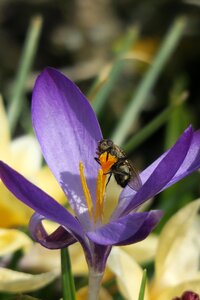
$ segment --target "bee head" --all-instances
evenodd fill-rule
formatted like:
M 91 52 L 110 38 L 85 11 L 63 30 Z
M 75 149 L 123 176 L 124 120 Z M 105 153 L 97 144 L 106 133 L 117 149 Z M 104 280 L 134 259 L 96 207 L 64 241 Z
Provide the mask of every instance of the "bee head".
M 103 139 L 99 141 L 98 145 L 98 149 L 100 153 L 102 153 L 107 151 L 113 147 L 113 141 L 109 139 Z

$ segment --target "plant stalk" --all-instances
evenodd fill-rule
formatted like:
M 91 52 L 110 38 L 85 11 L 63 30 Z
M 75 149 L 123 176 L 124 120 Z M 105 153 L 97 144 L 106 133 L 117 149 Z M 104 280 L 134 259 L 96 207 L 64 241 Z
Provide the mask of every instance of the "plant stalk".
M 74 281 L 72 274 L 71 267 L 70 259 L 69 255 L 68 248 L 64 248 L 66 249 L 61 249 L 61 266 L 62 276 L 61 274 L 62 282 L 63 300 L 76 300 L 75 290 Z
M 103 273 L 98 273 L 93 270 L 89 270 L 89 276 L 88 293 L 88 300 L 99 300 L 99 294 L 101 286 L 102 279 L 103 275 Z

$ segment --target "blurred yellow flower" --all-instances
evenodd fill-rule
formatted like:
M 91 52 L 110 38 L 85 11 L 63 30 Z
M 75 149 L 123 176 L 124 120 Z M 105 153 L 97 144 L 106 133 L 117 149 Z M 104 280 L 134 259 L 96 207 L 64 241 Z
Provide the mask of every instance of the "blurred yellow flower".
M 41 169 L 42 157 L 38 143 L 32 135 L 25 135 L 11 140 L 10 131 L 7 115 L 4 108 L 2 99 L 0 96 L 0 118 L 1 122 L 0 131 L 0 139 L 1 143 L 0 152 L 0 158 L 11 165 L 14 168 L 35 183 L 60 202 L 64 202 L 65 198 L 63 192 L 47 167 Z M 0 183 L 0 227 L 7 228 L 23 225 L 27 225 L 32 213 L 31 209 L 26 206 L 20 201 L 19 201 L 6 189 L 4 185 Z
M 200 279 L 199 262 L 200 240 L 200 217 L 199 213 L 200 209 L 200 198 L 184 207 L 169 220 L 163 229 L 159 238 L 158 246 L 155 258 L 155 275 L 151 283 L 146 287 L 145 300 L 171 300 L 174 298 L 182 295 L 184 291 L 191 290 L 199 294 L 200 294 Z M 109 266 L 116 275 L 119 288 L 125 299 L 132 300 L 138 299 L 138 295 L 142 276 L 142 268 L 134 261 L 134 256 L 130 251 L 126 252 L 122 248 L 114 249 L 108 262 Z
M 151 299 L 165 300 L 170 299 L 176 296 L 180 296 L 185 290 L 192 290 L 200 294 L 200 275 L 199 264 L 200 242 L 200 217 L 199 213 L 200 205 L 200 199 L 198 199 L 183 208 L 171 218 L 165 226 L 160 236 L 155 263 L 155 278 L 151 285 Z
M 31 239 L 24 233 L 14 229 L 6 229 L 0 228 L 0 257 L 6 255 L 11 254 L 16 251 L 22 248 L 24 251 L 28 251 L 32 243 Z
M 0 268 L 0 291 L 8 291 L 12 293 L 17 293 L 34 291 L 39 289 L 48 284 L 55 279 L 58 275 L 58 270 L 56 270 L 49 272 L 39 274 L 35 275 L 19 272 L 4 268 Z
M 11 140 L 10 129 L 7 117 L 1 96 L 0 97 L 0 118 L 1 122 L 0 131 L 0 139 L 1 143 L 0 152 L 0 158 L 10 164 L 25 176 L 35 183 L 60 202 L 65 204 L 66 198 L 60 187 L 50 171 L 46 166 L 42 168 L 42 157 L 39 146 L 35 138 L 31 135 L 25 135 Z M 32 210 L 19 201 L 6 189 L 4 185 L 0 182 L 0 257 L 5 256 L 9 260 L 9 255 L 22 248 L 28 254 L 34 242 L 24 233 L 14 228 L 27 225 L 32 214 Z M 60 272 L 59 267 L 44 273 L 33 275 L 15 271 L 1 267 L 0 270 L 0 291 L 19 292 L 33 291 L 42 287 L 49 283 L 58 276 Z

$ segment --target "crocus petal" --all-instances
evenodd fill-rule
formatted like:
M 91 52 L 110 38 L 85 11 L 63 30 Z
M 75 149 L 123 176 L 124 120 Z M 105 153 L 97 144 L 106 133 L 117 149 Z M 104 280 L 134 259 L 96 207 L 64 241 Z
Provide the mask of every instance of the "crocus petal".
M 200 168 L 200 130 L 199 130 L 195 132 L 194 131 L 190 147 L 186 156 L 181 166 L 173 177 L 167 184 L 163 189 L 164 189 L 170 186 L 176 182 L 187 176 L 193 172 Z M 163 158 L 167 155 L 168 151 L 161 156 L 153 163 L 140 174 L 141 178 L 144 183 L 153 172 Z
M 188 291 L 192 291 L 200 295 L 200 274 L 196 279 L 189 281 L 184 282 L 178 285 L 166 287 L 160 291 L 152 290 L 151 288 L 151 299 L 162 300 L 176 299 L 174 298 L 179 297 L 185 292 Z
M 193 137 L 193 131 L 190 125 L 184 132 L 172 148 L 163 157 L 156 165 L 155 169 L 149 169 L 149 174 L 145 183 L 144 182 L 144 178 L 141 176 L 143 183 L 143 185 L 140 190 L 136 193 L 132 190 L 131 192 L 130 188 L 125 188 L 120 197 L 120 202 L 116 212 L 114 213 L 113 217 L 116 219 L 117 215 L 127 213 L 137 207 L 145 201 L 149 199 L 154 196 L 163 189 L 165 188 L 170 181 L 175 175 L 181 166 L 185 159 L 190 149 Z
M 54 270 L 58 267 L 60 270 L 60 250 L 55 250 L 53 251 L 46 248 L 37 243 L 34 243 L 31 248 L 29 252 L 24 255 L 20 261 L 19 265 L 23 270 L 27 272 L 31 270 L 31 272 L 37 273 L 41 273 Z M 83 250 L 79 242 L 70 246 L 69 249 L 70 256 L 72 268 L 72 273 L 76 276 L 86 276 L 88 273 L 88 267 L 85 258 Z
M 84 276 L 88 275 L 88 266 L 86 262 L 84 253 L 82 248 L 80 245 L 80 243 L 78 243 L 71 245 L 69 248 L 70 257 L 72 266 L 72 270 L 73 274 L 77 275 L 78 276 Z
M 180 180 L 185 177 L 189 175 L 193 172 L 200 168 L 200 130 L 199 130 L 195 132 L 194 131 L 191 143 L 186 156 L 182 164 L 176 173 L 172 178 L 162 189 L 163 190 Z M 162 155 L 153 163 L 140 174 L 143 184 L 144 184 L 154 171 L 162 160 L 167 154 L 169 150 Z M 131 197 L 130 194 L 134 193 L 128 188 L 123 191 L 121 198 L 126 198 Z
M 174 285 L 179 284 L 186 281 L 192 280 L 199 272 L 199 255 L 200 243 L 199 236 L 200 220 L 199 215 L 200 203 L 200 199 L 196 200 L 198 201 L 194 201 L 189 204 L 176 213 L 167 223 L 161 233 L 155 262 L 156 268 L 156 281 L 157 285 L 164 286 Z
M 0 268 L 0 291 L 15 293 L 24 292 L 28 292 L 36 290 L 45 286 L 51 282 L 57 277 L 59 276 L 59 269 L 49 272 L 36 275 L 35 275 L 19 272 L 4 268 Z
M 88 232 L 87 234 L 91 240 L 98 244 L 105 245 L 123 245 L 133 243 L 144 239 L 155 226 L 155 225 L 160 219 L 163 213 L 159 211 L 151 211 L 149 212 L 139 212 L 127 215 L 127 216 L 119 218 L 117 221 L 113 221 L 97 229 L 92 232 Z
M 18 265 L 19 269 L 24 271 L 25 272 L 30 272 L 35 274 L 47 272 L 52 271 L 58 268 L 60 268 L 60 252 L 59 250 L 55 250 L 53 251 L 46 248 L 42 246 L 38 243 L 33 243 L 32 246 L 28 252 L 24 255 L 22 257 L 19 261 Z
M 95 180 L 99 166 L 94 159 L 98 140 L 102 139 L 102 136 L 99 125 L 94 112 L 91 107 L 88 101 L 72 81 L 56 70 L 51 68 L 47 68 L 41 73 L 36 82 L 33 93 L 32 104 L 32 112 L 33 126 L 38 139 L 45 159 L 53 173 L 69 198 L 69 200 L 77 216 L 87 209 L 83 195 L 80 181 L 79 168 L 79 162 L 82 161 L 85 168 L 85 174 L 88 181 L 89 188 L 93 199 L 95 199 Z
M 40 148 L 36 138 L 30 135 L 26 135 L 15 139 L 11 142 L 10 146 L 11 154 L 11 158 L 8 162 L 12 167 L 25 176 L 30 177 L 32 176 L 40 169 L 42 161 L 42 156 Z
M 52 198 L 23 177 L 23 176 L 4 163 L 0 161 L 0 177 L 3 182 L 10 191 L 19 199 L 34 210 L 46 218 L 64 226 L 69 230 L 82 239 L 83 235 L 84 235 L 81 227 L 79 222 L 63 207 Z
M 122 246 L 121 249 L 123 250 L 136 260 L 139 264 L 143 264 L 152 261 L 155 257 L 158 244 L 158 236 L 154 234 L 150 234 L 147 238 L 140 242 L 133 244 L 125 246 Z
M 190 148 L 189 149 L 186 157 L 183 163 L 175 175 L 170 182 L 163 188 L 166 188 L 170 186 L 176 182 L 187 176 L 198 169 L 199 167 L 200 169 L 200 130 L 199 130 L 195 132 L 194 132 Z
M 18 230 L 12 229 L 2 229 L 1 227 L 0 232 L 0 256 L 10 254 L 20 249 L 28 250 L 32 244 L 32 242 L 30 238 L 24 233 Z
M 42 223 L 42 220 L 44 220 L 44 217 L 36 213 L 34 213 L 30 221 L 29 228 L 32 235 L 35 241 L 36 241 L 45 247 L 51 249 L 58 249 L 65 248 L 74 243 L 77 241 L 66 229 L 61 226 L 60 226 L 52 233 L 48 235 Z
M 68 205 L 67 204 L 67 201 L 66 196 L 55 178 L 50 170 L 46 165 L 39 170 L 35 176 L 35 181 L 36 185 L 50 195 L 57 201 L 64 206 Z
M 11 228 L 21 226 L 27 226 L 31 216 L 33 212 L 30 208 L 23 203 L 19 201 L 18 200 L 14 195 L 9 192 L 9 191 L 1 181 L 0 184 L 0 196 L 1 194 L 0 201 L 0 227 L 7 228 Z
M 116 245 L 120 246 L 132 244 L 137 243 L 145 239 L 152 231 L 159 222 L 163 215 L 163 212 L 158 210 L 156 211 L 151 211 L 149 212 L 147 217 L 142 225 L 138 230 L 136 233 L 135 233 L 129 238 L 128 239 L 118 243 Z
M 138 299 L 141 282 L 143 273 L 142 269 L 134 260 L 134 259 L 121 249 L 117 247 L 113 248 L 108 259 L 108 266 L 116 276 L 117 283 L 120 291 L 125 298 L 125 299 L 129 300 L 133 300 Z M 146 291 L 144 299 L 145 300 L 149 299 L 147 293 L 147 288 Z

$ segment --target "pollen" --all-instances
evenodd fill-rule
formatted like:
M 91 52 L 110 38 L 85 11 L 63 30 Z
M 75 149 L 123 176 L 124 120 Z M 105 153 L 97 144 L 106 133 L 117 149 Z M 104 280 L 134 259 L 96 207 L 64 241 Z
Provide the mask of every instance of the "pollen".
M 99 161 L 100 163 L 104 174 L 107 174 L 110 170 L 112 166 L 116 163 L 118 159 L 114 156 L 107 152 L 102 153 L 99 157 Z

